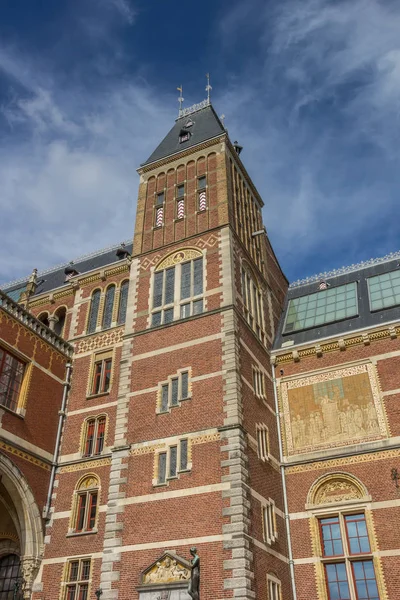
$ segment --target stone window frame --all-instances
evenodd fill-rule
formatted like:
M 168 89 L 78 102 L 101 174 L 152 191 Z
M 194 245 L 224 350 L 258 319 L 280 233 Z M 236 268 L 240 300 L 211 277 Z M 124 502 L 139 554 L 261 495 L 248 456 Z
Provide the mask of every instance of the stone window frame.
M 163 487 L 168 486 L 171 480 L 179 479 L 181 474 L 189 472 L 192 470 L 192 464 L 191 439 L 187 436 L 182 436 L 169 441 L 169 442 L 162 447 L 158 448 L 154 455 L 153 481 L 152 482 L 153 487 Z M 166 466 L 165 470 L 166 474 L 164 482 L 159 480 L 159 462 L 161 454 L 166 454 Z M 177 452 L 176 463 L 177 467 L 175 475 L 169 475 L 170 469 L 171 448 L 177 447 Z M 187 443 L 186 465 L 186 469 L 181 469 L 181 450 L 183 441 Z
M 104 349 L 97 351 L 93 353 L 91 359 L 91 363 L 89 371 L 89 376 L 86 397 L 88 399 L 96 398 L 110 394 L 113 386 L 113 381 L 115 358 L 115 348 L 111 349 Z M 105 391 L 97 393 L 93 393 L 94 382 L 96 366 L 98 362 L 107 360 L 110 359 L 111 361 L 110 380 L 108 389 Z
M 327 582 L 325 565 L 332 564 L 345 563 L 346 574 L 351 600 L 357 600 L 358 596 L 355 586 L 355 582 L 352 563 L 362 560 L 366 560 L 371 561 L 374 569 L 375 578 L 379 596 L 381 600 L 385 600 L 386 596 L 382 591 L 382 584 L 381 586 L 382 575 L 379 564 L 375 556 L 376 544 L 374 533 L 374 528 L 370 510 L 368 510 L 366 502 L 359 502 L 349 501 L 346 503 L 341 503 L 312 510 L 312 524 L 314 553 L 317 558 L 317 562 L 316 566 L 321 582 L 321 597 L 325 600 L 329 600 L 330 597 Z M 349 544 L 346 526 L 344 522 L 345 516 L 357 515 L 364 514 L 370 549 L 368 553 L 350 553 L 349 548 Z M 333 518 L 338 516 L 342 544 L 343 548 L 343 555 L 324 556 L 323 549 L 323 542 L 321 526 L 321 520 L 325 518 Z
M 105 453 L 106 449 L 106 440 L 107 438 L 109 421 L 107 412 L 95 415 L 91 415 L 85 418 L 82 424 L 81 430 L 80 443 L 80 453 L 83 458 L 95 458 L 101 456 Z M 103 445 L 102 449 L 100 453 L 96 453 L 86 454 L 85 450 L 87 439 L 89 425 L 91 421 L 95 420 L 94 437 L 94 447 L 96 444 L 99 422 L 103 418 L 105 421 L 104 428 Z
M 21 383 L 18 394 L 18 398 L 15 410 L 5 405 L 0 403 L 0 409 L 22 417 L 24 417 L 26 412 L 26 407 L 33 370 L 33 362 L 31 361 L 25 356 L 12 347 L 3 340 L 1 340 L 0 348 L 5 352 L 13 357 L 20 362 L 24 364 L 24 368 Z
M 276 508 L 275 501 L 269 497 L 267 500 L 263 500 L 261 505 L 262 525 L 263 536 L 264 542 L 270 546 L 277 541 L 278 537 L 277 522 Z
M 207 267 L 206 252 L 197 248 L 189 247 L 185 247 L 177 249 L 162 259 L 156 266 L 151 268 L 151 274 L 149 290 L 149 309 L 148 328 L 155 328 L 196 317 L 205 313 L 207 309 Z M 202 293 L 194 295 L 181 299 L 182 265 L 192 262 L 202 258 Z M 174 293 L 173 302 L 154 307 L 154 297 L 155 277 L 156 273 L 165 272 L 170 268 L 175 268 L 174 275 Z M 190 315 L 182 317 L 181 312 L 182 305 L 190 304 Z M 153 315 L 161 311 L 161 323 L 156 325 L 152 325 Z M 167 323 L 164 322 L 165 314 L 165 310 L 173 310 L 173 315 L 172 320 Z M 202 301 L 202 311 L 198 313 L 193 313 L 194 302 Z M 165 276 L 164 274 L 163 291 L 163 297 L 165 292 Z M 178 257 L 183 255 L 183 259 Z
M 246 321 L 261 343 L 265 345 L 267 341 L 265 319 L 265 311 L 263 293 L 263 289 L 259 283 L 258 279 L 250 265 L 245 259 L 242 258 L 240 268 L 241 294 L 243 309 L 243 314 Z
M 267 573 L 267 596 L 268 600 L 282 600 L 282 585 L 280 579 L 273 573 Z
M 108 331 L 115 327 L 122 327 L 126 321 L 119 323 L 119 317 L 121 293 L 121 288 L 123 284 L 128 283 L 128 289 L 127 293 L 129 294 L 129 278 L 125 278 L 118 282 L 116 281 L 111 281 L 103 288 L 97 286 L 90 294 L 88 303 L 89 307 L 87 312 L 84 333 L 84 335 L 93 335 L 101 331 Z M 115 289 L 113 302 L 111 323 L 109 327 L 103 327 L 106 293 L 111 286 L 115 286 Z M 96 325 L 93 331 L 89 331 L 89 326 L 91 311 L 92 299 L 93 295 L 96 291 L 100 292 L 99 304 L 96 321 Z M 126 313 L 125 315 L 125 321 L 126 319 Z
M 68 600 L 68 585 L 74 584 L 78 586 L 77 590 L 79 594 L 79 586 L 83 584 L 87 584 L 88 588 L 87 596 L 88 600 L 91 596 L 90 594 L 92 579 L 93 562 L 91 556 L 83 555 L 81 556 L 75 556 L 67 559 L 65 563 L 62 576 L 61 587 L 61 591 L 60 596 L 62 600 Z M 78 562 L 78 577 L 82 568 L 81 564 L 85 561 L 89 561 L 89 579 L 82 579 L 78 578 L 76 581 L 70 580 L 71 568 L 72 563 Z M 78 594 L 75 598 L 79 598 Z
M 270 449 L 269 428 L 263 423 L 257 423 L 256 426 L 257 453 L 260 460 L 264 462 L 269 462 L 270 458 Z
M 184 367 L 179 369 L 173 374 L 168 376 L 168 379 L 158 383 L 156 412 L 158 414 L 166 414 L 170 413 L 172 409 L 180 407 L 182 402 L 192 399 L 192 367 Z M 176 404 L 172 404 L 172 381 L 178 378 L 178 399 Z M 182 376 L 184 373 L 188 373 L 188 382 L 187 386 L 188 392 L 186 397 L 182 397 Z M 163 388 L 168 385 L 168 406 L 167 410 L 162 410 L 162 404 Z
M 253 381 L 253 388 L 255 396 L 260 399 L 266 399 L 265 386 L 265 375 L 263 371 L 259 368 L 253 365 L 252 367 Z
M 97 534 L 98 529 L 101 489 L 100 479 L 97 474 L 91 473 L 85 473 L 77 482 L 73 494 L 71 512 L 67 537 L 79 536 Z M 80 498 L 85 494 L 88 499 L 96 493 L 96 511 L 93 528 L 88 529 L 85 527 L 79 531 L 76 527 L 78 516 Z M 89 513 L 91 509 L 91 504 L 86 504 L 85 508 L 84 525 L 86 525 L 89 517 Z

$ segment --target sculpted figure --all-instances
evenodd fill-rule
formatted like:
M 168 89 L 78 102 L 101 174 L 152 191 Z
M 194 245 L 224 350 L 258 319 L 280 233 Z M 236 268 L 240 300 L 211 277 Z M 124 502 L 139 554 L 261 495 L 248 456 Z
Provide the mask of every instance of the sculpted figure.
M 193 546 L 190 550 L 192 557 L 191 563 L 192 567 L 191 577 L 188 588 L 188 593 L 190 597 L 194 600 L 200 600 L 199 590 L 200 582 L 200 559 L 197 553 L 197 548 Z

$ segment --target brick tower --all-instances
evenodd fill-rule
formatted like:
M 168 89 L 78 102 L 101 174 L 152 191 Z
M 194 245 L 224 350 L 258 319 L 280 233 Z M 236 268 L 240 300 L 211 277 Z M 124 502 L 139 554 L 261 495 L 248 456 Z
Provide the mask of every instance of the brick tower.
M 273 600 L 291 597 L 273 386 L 269 357 L 287 286 L 264 229 L 261 211 L 263 204 L 239 157 L 241 147 L 234 145 L 208 100 L 182 112 L 170 132 L 139 170 L 140 182 L 133 248 L 125 246 L 64 269 L 61 291 L 52 294 L 50 284 L 29 306 L 36 315 L 45 309 L 56 314 L 54 306 L 64 305 L 64 337 L 74 344 L 73 375 L 51 512 L 46 531 L 44 560 L 35 587 L 34 600 L 85 600 L 98 594 L 104 600 L 189 599 L 190 548 L 195 545 L 201 562 L 200 595 L 202 600 L 269 598 Z

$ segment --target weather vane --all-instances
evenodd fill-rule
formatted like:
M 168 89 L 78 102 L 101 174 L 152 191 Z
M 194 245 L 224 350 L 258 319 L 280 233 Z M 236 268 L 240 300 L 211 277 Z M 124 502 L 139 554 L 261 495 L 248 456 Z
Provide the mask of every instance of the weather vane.
M 206 75 L 207 81 L 207 85 L 205 89 L 207 93 L 207 101 L 210 102 L 210 91 L 212 90 L 212 86 L 210 84 L 210 76 L 208 72 Z
M 180 87 L 177 87 L 177 89 L 180 93 L 180 95 L 178 99 L 179 105 L 179 112 L 181 112 L 182 108 L 182 104 L 184 100 L 182 93 L 183 93 L 183 88 L 182 83 Z

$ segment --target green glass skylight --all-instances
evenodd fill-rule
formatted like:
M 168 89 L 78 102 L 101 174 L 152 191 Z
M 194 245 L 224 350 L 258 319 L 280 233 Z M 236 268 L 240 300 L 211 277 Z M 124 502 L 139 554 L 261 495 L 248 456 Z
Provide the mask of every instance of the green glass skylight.
M 368 283 L 370 306 L 371 311 L 378 310 L 400 304 L 400 271 L 395 271 L 369 278 Z
M 315 293 L 290 300 L 283 334 L 319 326 L 358 315 L 357 293 L 357 285 L 355 281 L 354 283 L 344 285 L 319 291 Z

